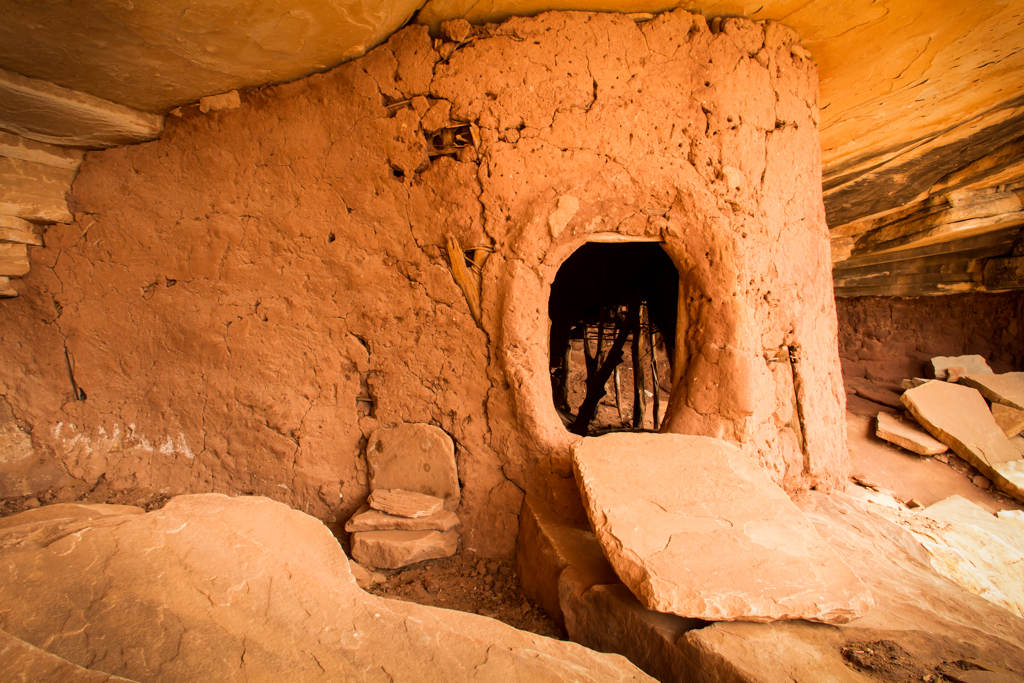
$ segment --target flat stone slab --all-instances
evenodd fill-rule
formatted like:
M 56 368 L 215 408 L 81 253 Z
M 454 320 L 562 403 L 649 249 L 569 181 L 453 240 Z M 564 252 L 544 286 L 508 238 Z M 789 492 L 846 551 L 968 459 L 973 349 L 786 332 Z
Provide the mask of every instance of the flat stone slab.
M 345 526 L 345 531 L 352 533 L 366 531 L 400 530 L 413 531 L 431 530 L 442 531 L 447 531 L 460 525 L 460 520 L 454 512 L 443 510 L 433 515 L 416 518 L 409 518 L 391 515 L 364 505 L 349 519 Z
M 947 379 L 948 373 L 948 368 L 953 367 L 963 368 L 966 374 L 990 374 L 993 372 L 983 357 L 979 355 L 966 355 L 962 356 L 950 357 L 941 356 L 932 358 L 931 361 L 935 379 Z
M 360 532 L 352 535 L 352 557 L 363 566 L 379 569 L 396 569 L 422 561 L 450 557 L 457 551 L 458 531 L 454 529 L 446 532 L 430 531 L 382 531 Z
M 574 467 L 588 516 L 605 553 L 620 578 L 647 609 L 714 621 L 738 620 L 763 622 L 786 619 L 800 619 L 841 624 L 860 616 L 874 604 L 866 587 L 817 532 L 791 500 L 749 456 L 725 441 L 706 437 L 653 434 L 613 434 L 580 440 L 573 448 Z
M 1024 410 L 1020 410 L 1000 403 L 993 403 L 991 406 L 991 411 L 996 422 L 1008 439 L 1016 436 L 1024 430 Z
M 371 489 L 401 489 L 423 493 L 443 499 L 445 509 L 456 510 L 460 500 L 460 490 L 453 441 L 443 430 L 428 424 L 409 423 L 377 430 L 370 435 L 366 449 Z
M 903 403 L 919 422 L 936 438 L 949 446 L 959 455 L 984 473 L 995 465 L 1021 458 L 1018 451 L 1011 445 L 993 417 L 988 405 L 977 390 L 962 385 L 940 382 L 930 382 L 903 393 Z
M 968 374 L 961 379 L 961 383 L 978 390 L 987 399 L 993 403 L 1001 404 L 1019 410 L 1024 410 L 1024 372 L 1012 372 L 1001 374 Z
M 889 413 L 879 413 L 877 417 L 876 430 L 876 436 L 920 455 L 933 455 L 945 452 L 949 449 L 945 444 L 935 439 L 925 431 L 915 425 L 902 421 Z
M 424 494 L 398 489 L 386 489 L 372 491 L 368 500 L 369 507 L 393 516 L 415 519 L 429 517 L 442 511 L 444 502 L 442 499 Z

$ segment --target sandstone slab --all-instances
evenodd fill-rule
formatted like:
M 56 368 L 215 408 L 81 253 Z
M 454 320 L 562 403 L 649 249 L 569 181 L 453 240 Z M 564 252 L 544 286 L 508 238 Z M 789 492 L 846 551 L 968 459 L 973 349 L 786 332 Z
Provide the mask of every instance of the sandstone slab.
M 1014 461 L 1021 461 L 1020 453 L 1008 440 L 996 422 L 985 400 L 977 390 L 961 385 L 942 382 L 931 382 L 905 392 L 902 399 L 907 408 L 928 431 L 995 483 L 997 487 L 1012 495 L 1019 496 L 1024 489 L 1013 482 L 1016 475 Z
M 0 214 L 0 242 L 10 242 L 36 246 L 43 246 L 42 236 L 35 231 L 33 224 L 15 216 L 4 215 Z
M 77 170 L 84 156 L 84 151 L 77 149 L 69 149 L 29 140 L 25 138 L 0 131 L 0 156 L 5 156 L 11 158 L 72 170 Z
M 349 562 L 329 530 L 316 519 L 265 498 L 204 495 L 175 497 L 163 509 L 146 514 L 93 514 L 60 516 L 75 505 L 41 516 L 14 516 L 0 534 L 0 630 L 75 666 L 131 680 L 182 683 L 194 681 L 421 681 L 435 683 L 446 681 L 651 681 L 621 657 L 595 653 L 582 647 L 519 631 L 490 618 L 375 597 L 359 589 L 349 570 Z
M 524 594 L 534 603 L 539 605 L 554 620 L 561 625 L 566 625 L 559 585 L 559 577 L 567 567 L 573 567 L 577 577 L 575 583 L 581 592 L 597 584 L 618 583 L 618 578 L 607 560 L 593 531 L 569 523 L 557 517 L 539 501 L 527 497 L 524 501 L 521 515 L 516 550 L 517 575 Z
M 566 630 L 572 640 L 599 652 L 615 652 L 623 655 L 639 668 L 663 683 L 689 683 L 697 673 L 685 652 L 675 644 L 689 631 L 706 627 L 708 622 L 654 611 L 645 608 L 624 584 L 594 585 L 583 592 L 571 586 L 578 574 L 571 568 L 563 572 L 559 583 L 565 604 Z
M 939 356 L 931 359 L 931 365 L 935 379 L 947 379 L 948 373 L 948 368 L 953 367 L 963 368 L 965 374 L 991 374 L 993 371 L 988 365 L 984 357 L 977 355 L 966 355 L 962 356 Z
M 70 222 L 72 218 L 67 206 L 64 194 L 69 191 L 76 172 L 72 169 L 57 168 L 34 162 L 0 156 L 0 213 L 33 220 L 49 222 Z
M 368 501 L 370 507 L 389 515 L 413 519 L 429 517 L 437 514 L 442 511 L 444 503 L 442 499 L 424 494 L 398 489 L 382 489 L 371 492 Z
M 924 509 L 920 514 L 935 523 L 930 524 L 911 519 L 905 525 L 922 543 L 931 555 L 933 568 L 963 588 L 1020 616 L 1024 616 L 1024 582 L 1019 568 L 1024 566 L 1024 531 L 992 515 L 979 506 L 959 496 L 952 496 Z
M 140 142 L 158 137 L 163 129 L 163 116 L 145 113 L 81 92 L 60 87 L 48 82 L 0 69 L 0 127 L 19 136 L 48 144 L 83 147 L 106 147 Z
M 923 455 L 934 455 L 948 451 L 948 446 L 932 437 L 925 431 L 915 425 L 902 421 L 888 413 L 879 413 L 877 417 L 876 436 L 913 452 Z
M 1012 372 L 1001 374 L 969 374 L 963 377 L 961 383 L 976 389 L 989 401 L 1007 406 L 1024 412 L 1024 372 Z
M 30 268 L 27 246 L 21 243 L 12 243 L 0 242 L 0 275 L 7 277 L 18 277 L 24 275 L 29 272 Z
M 997 424 L 1008 438 L 1016 436 L 1022 431 L 1024 431 L 1024 410 L 1020 410 L 1001 403 L 993 403 L 991 406 L 991 411 Z
M 446 532 L 429 531 L 402 531 L 398 530 L 359 532 L 352 535 L 352 554 L 354 559 L 365 566 L 377 569 L 394 569 L 403 567 L 422 561 L 453 556 L 457 549 L 459 536 L 458 531 L 453 529 Z
M 134 683 L 126 679 L 76 665 L 0 630 L 0 679 L 12 682 L 18 681 L 37 683 L 51 682 L 56 683 Z
M 372 489 L 401 489 L 418 492 L 442 498 L 447 510 L 456 510 L 460 499 L 460 489 L 453 442 L 444 431 L 432 425 L 422 424 L 403 424 L 395 427 L 379 429 L 369 436 L 366 451 L 370 474 L 370 485 Z
M 1024 529 L 1024 511 L 1018 510 L 1004 510 L 996 513 L 997 518 L 1005 522 L 1013 525 L 1020 529 Z
M 344 530 L 351 533 L 365 531 L 401 530 L 410 531 L 434 530 L 444 532 L 460 525 L 460 521 L 457 515 L 451 511 L 443 510 L 433 515 L 416 518 L 411 518 L 391 515 L 364 505 L 348 520 Z
M 820 537 L 788 497 L 749 456 L 727 442 L 707 437 L 642 434 L 612 434 L 580 441 L 572 448 L 575 472 L 590 520 L 604 551 L 619 577 L 648 609 L 701 619 L 763 621 L 798 618 L 840 624 L 862 615 L 872 604 L 871 595 L 853 572 Z

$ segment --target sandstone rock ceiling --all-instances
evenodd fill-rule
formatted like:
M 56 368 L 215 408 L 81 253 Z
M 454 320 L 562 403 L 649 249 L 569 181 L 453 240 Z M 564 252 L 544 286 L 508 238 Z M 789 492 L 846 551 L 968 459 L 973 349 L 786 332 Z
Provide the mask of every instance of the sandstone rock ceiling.
M 1000 218 L 992 219 L 990 196 L 957 197 L 960 204 L 984 204 L 985 225 L 939 236 L 940 243 L 1021 226 L 1024 220 L 1020 207 L 1005 209 L 1024 176 L 1020 139 L 1024 132 L 1024 4 L 1018 0 L 949 0 L 938 4 L 927 0 L 710 0 L 703 2 L 657 0 L 426 0 L 356 0 L 344 4 L 311 0 L 99 0 L 82 4 L 65 0 L 6 0 L 0 8 L 0 68 L 150 113 L 160 113 L 210 94 L 297 78 L 363 54 L 411 19 L 436 29 L 442 20 L 462 16 L 477 24 L 551 9 L 654 12 L 680 7 L 712 17 L 734 15 L 778 20 L 795 28 L 820 68 L 820 122 L 826 207 L 839 265 L 853 258 L 857 277 L 836 282 L 847 293 L 874 293 L 863 278 L 878 278 L 878 263 L 863 264 L 855 258 L 876 255 L 879 242 L 902 254 L 937 243 L 935 237 L 893 245 L 891 240 L 928 222 L 928 230 L 980 216 L 947 215 L 953 204 L 935 199 L 957 190 L 1003 193 Z M 920 286 L 921 270 L 938 266 L 916 262 L 909 272 L 887 270 L 874 287 L 903 294 L 961 290 L 982 287 L 981 261 L 962 262 L 955 278 Z M 1006 233 L 997 250 L 984 256 L 1007 255 L 1014 236 Z M 25 127 L 0 121 L 8 131 L 23 133 Z M 897 210 L 901 212 L 895 228 L 884 218 Z M 947 224 L 931 215 L 946 210 Z M 913 252 L 917 259 L 941 254 Z M 42 133 L 34 139 L 55 142 Z

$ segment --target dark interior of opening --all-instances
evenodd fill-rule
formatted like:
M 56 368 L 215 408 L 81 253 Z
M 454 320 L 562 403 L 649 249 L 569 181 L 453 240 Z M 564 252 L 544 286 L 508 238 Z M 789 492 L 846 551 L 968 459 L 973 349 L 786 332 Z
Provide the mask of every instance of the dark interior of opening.
M 670 258 L 657 243 L 588 243 L 576 251 L 560 268 L 552 285 L 548 311 L 551 320 L 550 365 L 554 404 L 567 428 L 578 435 L 595 435 L 615 431 L 657 431 L 670 395 L 677 312 L 679 274 Z

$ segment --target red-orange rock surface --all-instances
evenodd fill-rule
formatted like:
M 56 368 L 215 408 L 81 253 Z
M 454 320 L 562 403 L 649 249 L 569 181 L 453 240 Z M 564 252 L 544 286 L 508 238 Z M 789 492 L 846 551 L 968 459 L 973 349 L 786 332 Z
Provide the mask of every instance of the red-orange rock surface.
M 9 680 L 55 671 L 54 680 L 104 681 L 99 671 L 136 681 L 499 681 L 651 681 L 622 658 L 518 630 L 487 617 L 378 598 L 358 588 L 336 538 L 316 519 L 261 497 L 180 496 L 155 513 L 109 506 L 51 506 L 5 519 L 0 538 L 0 650 L 18 657 L 0 659 L 0 679 Z
M 170 119 L 161 141 L 88 154 L 73 189 L 74 224 L 51 229 L 14 301 L 0 306 L 0 393 L 32 435 L 40 460 L 55 464 L 83 491 L 100 482 L 114 490 L 247 492 L 266 495 L 327 520 L 348 518 L 368 494 L 364 441 L 375 429 L 412 421 L 435 425 L 453 437 L 462 492 L 459 513 L 465 549 L 484 555 L 511 555 L 524 490 L 535 492 L 560 513 L 583 518 L 568 451 L 573 439 L 554 411 L 549 378 L 546 300 L 558 265 L 596 232 L 660 240 L 680 271 L 682 309 L 673 390 L 663 430 L 723 437 L 737 443 L 789 491 L 831 488 L 844 480 L 847 466 L 828 238 L 821 201 L 814 66 L 782 25 L 727 18 L 714 33 L 701 17 L 678 11 L 639 24 L 621 14 L 553 13 L 485 28 L 462 27 L 467 42 L 432 41 L 423 28 L 409 27 L 366 56 L 325 74 L 245 94 L 240 108 Z M 468 251 L 484 247 L 479 325 L 449 270 L 444 247 L 450 236 Z M 433 158 L 428 133 L 469 123 L 475 143 Z

